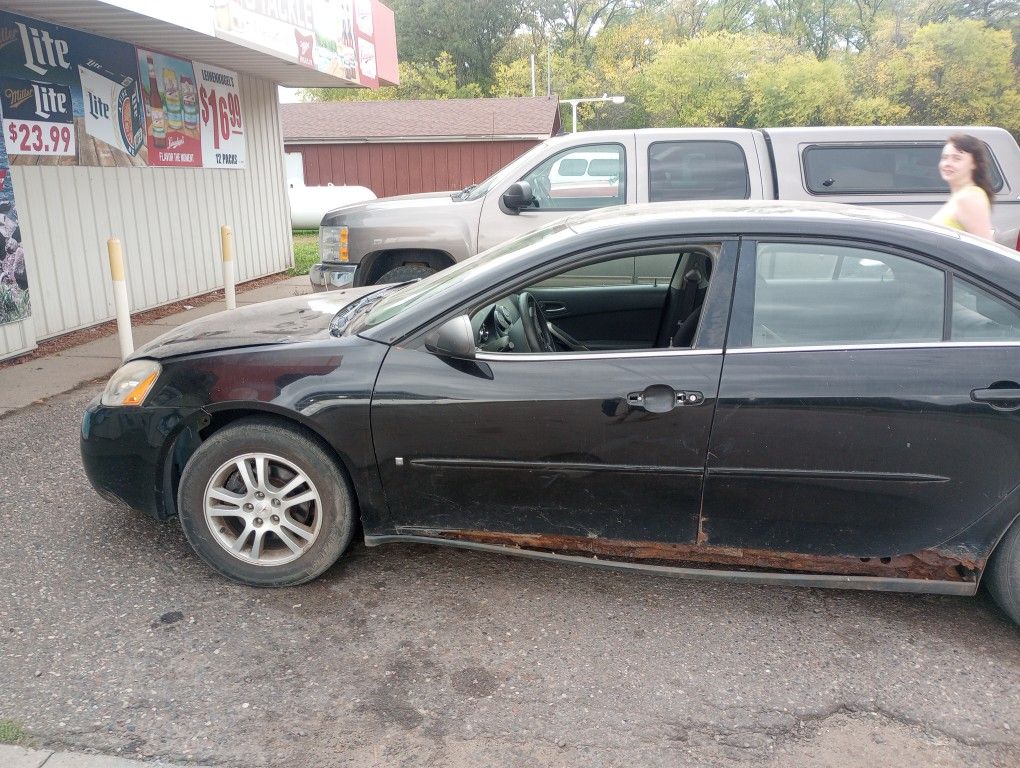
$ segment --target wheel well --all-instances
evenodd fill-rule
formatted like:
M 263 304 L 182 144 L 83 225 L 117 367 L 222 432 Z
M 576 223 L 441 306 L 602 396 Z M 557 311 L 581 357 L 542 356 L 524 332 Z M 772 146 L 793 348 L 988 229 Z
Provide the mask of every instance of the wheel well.
M 174 440 L 168 451 L 164 462 L 161 518 L 165 519 L 177 515 L 177 494 L 183 470 L 191 456 L 202 442 L 231 424 L 243 418 L 256 417 L 268 421 L 274 421 L 298 430 L 321 447 L 331 458 L 339 471 L 343 473 L 352 494 L 352 503 L 359 509 L 357 490 L 350 471 L 341 455 L 323 436 L 307 425 L 297 420 L 275 412 L 249 408 L 214 411 L 200 422 L 185 427 Z M 360 526 L 360 514 L 356 514 L 356 521 Z
M 448 253 L 437 250 L 413 249 L 399 249 L 373 253 L 363 259 L 358 270 L 359 277 L 364 272 L 363 280 L 359 279 L 359 285 L 372 285 L 385 273 L 400 266 L 420 264 L 437 271 L 441 270 L 453 265 L 454 260 Z

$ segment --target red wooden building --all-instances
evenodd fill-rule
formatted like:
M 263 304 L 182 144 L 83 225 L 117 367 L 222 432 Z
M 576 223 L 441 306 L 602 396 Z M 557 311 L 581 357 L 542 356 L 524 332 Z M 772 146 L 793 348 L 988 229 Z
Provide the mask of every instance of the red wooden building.
M 280 105 L 286 153 L 301 153 L 305 185 L 358 185 L 368 187 L 379 197 L 411 193 L 459 189 L 481 181 L 536 144 L 561 131 L 557 97 L 403 101 L 319 102 Z

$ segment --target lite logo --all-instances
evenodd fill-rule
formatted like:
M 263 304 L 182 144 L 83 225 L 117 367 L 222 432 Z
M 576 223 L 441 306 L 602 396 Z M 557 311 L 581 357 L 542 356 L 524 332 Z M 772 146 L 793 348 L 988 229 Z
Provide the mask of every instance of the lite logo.
M 49 86 L 42 84 L 33 83 L 32 87 L 35 98 L 35 114 L 45 120 L 55 113 L 62 115 L 70 114 L 70 107 L 67 94 Z
M 47 31 L 28 26 L 20 22 L 15 22 L 20 31 L 23 49 L 25 54 L 25 67 L 43 76 L 52 67 L 61 67 L 65 69 L 70 69 L 70 63 L 67 57 L 69 46 L 65 40 L 54 38 Z
M 110 115 L 110 105 L 99 97 L 88 91 L 88 102 L 89 114 L 94 118 L 108 119 Z

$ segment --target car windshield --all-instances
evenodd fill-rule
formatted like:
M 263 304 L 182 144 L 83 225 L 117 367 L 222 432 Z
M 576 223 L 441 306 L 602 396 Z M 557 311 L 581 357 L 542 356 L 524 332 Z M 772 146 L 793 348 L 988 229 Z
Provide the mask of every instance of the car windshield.
M 500 168 L 488 178 L 477 184 L 471 185 L 458 192 L 453 195 L 454 199 L 459 201 L 472 200 L 478 199 L 484 196 L 489 190 L 497 176 L 503 172 L 504 168 Z M 544 144 L 538 144 L 530 150 L 522 155 L 514 161 L 515 163 L 523 159 L 527 159 L 534 155 L 545 155 Z
M 376 303 L 351 332 L 356 333 L 382 323 L 436 295 L 455 287 L 471 276 L 476 276 L 480 270 L 488 271 L 498 266 L 503 260 L 516 257 L 516 253 L 570 229 L 565 221 L 559 221 L 486 250 L 458 264 L 435 273 L 426 278 L 400 287 Z

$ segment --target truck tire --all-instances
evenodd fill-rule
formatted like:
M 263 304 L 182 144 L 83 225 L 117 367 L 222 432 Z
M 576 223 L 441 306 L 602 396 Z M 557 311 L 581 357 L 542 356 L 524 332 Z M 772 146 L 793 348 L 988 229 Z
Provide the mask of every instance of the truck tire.
M 376 280 L 375 284 L 397 283 L 410 281 L 427 277 L 437 271 L 429 267 L 421 265 L 401 265 L 385 273 Z
M 996 548 L 991 557 L 984 578 L 989 591 L 995 601 L 1015 623 L 1020 624 L 1020 520 L 1014 522 Z

